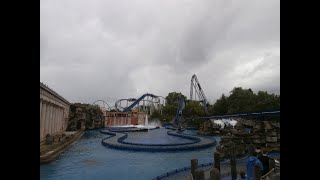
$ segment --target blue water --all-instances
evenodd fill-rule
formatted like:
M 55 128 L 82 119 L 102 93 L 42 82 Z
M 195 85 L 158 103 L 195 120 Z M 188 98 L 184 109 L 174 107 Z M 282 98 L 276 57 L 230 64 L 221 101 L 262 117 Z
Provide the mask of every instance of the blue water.
M 167 144 L 186 143 L 191 143 L 195 141 L 174 136 L 171 136 L 167 135 L 167 131 L 169 131 L 168 129 L 162 128 L 160 129 L 151 130 L 147 132 L 136 132 L 129 134 L 128 138 L 125 139 L 124 142 L 138 143 L 145 144 Z
M 92 179 L 123 180 L 127 179 L 130 180 L 134 179 L 145 180 L 143 179 L 149 180 L 157 176 L 172 170 L 188 166 L 190 166 L 190 159 L 198 159 L 199 163 L 208 163 L 213 161 L 213 153 L 215 152 L 216 146 L 202 150 L 177 152 L 137 152 L 117 150 L 105 147 L 101 144 L 101 140 L 109 135 L 102 134 L 97 130 L 93 130 L 91 131 L 86 131 L 82 138 L 75 144 L 67 150 L 55 161 L 44 165 L 40 165 L 40 179 L 45 180 L 87 180 Z M 162 128 L 146 132 L 136 132 L 128 133 L 130 142 L 135 141 L 142 143 L 150 142 L 155 143 L 162 143 L 166 142 L 173 143 L 178 143 L 187 140 L 177 137 L 173 137 L 166 135 L 167 130 Z M 188 130 L 183 133 L 190 134 L 195 134 L 195 131 Z M 216 136 L 216 140 L 219 142 L 220 138 Z

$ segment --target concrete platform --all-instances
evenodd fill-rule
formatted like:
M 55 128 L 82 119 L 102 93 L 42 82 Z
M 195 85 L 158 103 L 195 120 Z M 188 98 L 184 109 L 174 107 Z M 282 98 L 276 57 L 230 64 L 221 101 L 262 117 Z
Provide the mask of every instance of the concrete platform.
M 41 145 L 40 148 L 40 164 L 47 163 L 48 163 L 55 159 L 56 158 L 63 152 L 73 144 L 79 140 L 82 136 L 84 132 L 81 130 L 79 131 L 75 131 L 69 132 L 64 133 L 70 138 L 64 140 L 64 141 L 52 144 L 53 145 Z M 41 152 L 42 150 L 42 154 Z

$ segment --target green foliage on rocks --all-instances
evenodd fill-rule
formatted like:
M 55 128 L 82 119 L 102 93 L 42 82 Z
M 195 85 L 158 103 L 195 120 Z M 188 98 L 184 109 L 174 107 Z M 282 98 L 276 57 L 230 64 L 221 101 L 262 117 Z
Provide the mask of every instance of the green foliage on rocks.
M 79 127 L 79 123 L 81 123 L 81 121 L 84 121 L 85 127 L 87 129 L 91 129 L 103 127 L 104 125 L 103 113 L 98 105 L 94 105 L 86 104 L 76 103 L 70 105 L 70 116 L 67 130 L 77 130 L 82 127 Z

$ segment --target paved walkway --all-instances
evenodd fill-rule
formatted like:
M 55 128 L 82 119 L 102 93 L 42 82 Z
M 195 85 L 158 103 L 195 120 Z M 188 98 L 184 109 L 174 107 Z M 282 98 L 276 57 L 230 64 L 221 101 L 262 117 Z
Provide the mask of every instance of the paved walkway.
M 80 139 L 83 134 L 83 130 L 78 130 L 80 131 L 65 132 L 67 138 L 65 138 L 60 142 L 55 141 L 53 144 L 49 145 L 44 145 L 46 144 L 40 145 L 40 164 L 45 163 L 51 162 L 53 160 L 57 157 L 69 147 L 78 140 Z

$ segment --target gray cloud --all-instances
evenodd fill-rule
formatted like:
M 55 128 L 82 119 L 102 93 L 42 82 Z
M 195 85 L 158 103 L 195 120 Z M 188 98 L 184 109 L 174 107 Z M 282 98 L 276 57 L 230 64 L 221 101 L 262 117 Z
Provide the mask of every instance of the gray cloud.
M 147 92 L 159 95 L 165 96 L 172 91 L 177 91 L 189 96 L 191 75 L 196 74 L 209 101 L 213 102 L 223 93 L 228 94 L 233 87 L 240 86 L 253 89 L 254 91 L 265 90 L 279 94 L 280 90 L 280 3 L 276 0 L 260 1 L 244 0 L 240 1 L 208 0 L 199 1 L 187 0 L 163 0 L 159 1 L 139 0 L 122 1 L 108 0 L 98 0 L 86 1 L 82 0 L 52 1 L 41 0 L 40 11 L 41 15 L 40 24 L 40 80 L 47 84 L 71 102 L 93 102 L 98 99 L 102 99 L 111 104 L 116 100 L 122 98 L 137 97 Z

